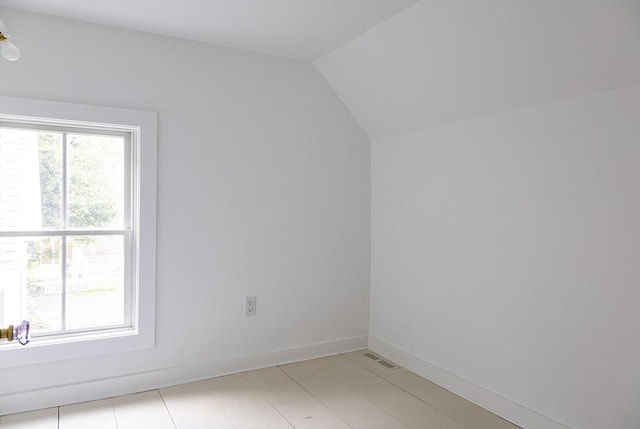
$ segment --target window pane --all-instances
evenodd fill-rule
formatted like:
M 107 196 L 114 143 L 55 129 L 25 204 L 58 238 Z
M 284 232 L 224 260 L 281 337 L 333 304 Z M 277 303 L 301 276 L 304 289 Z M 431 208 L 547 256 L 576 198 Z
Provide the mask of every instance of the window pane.
M 0 230 L 35 230 L 45 228 L 59 228 L 61 224 L 62 184 L 62 135 L 58 133 L 8 128 L 0 128 Z
M 102 326 L 119 325 L 124 324 L 124 238 L 120 236 L 82 236 L 67 238 L 67 283 L 66 324 L 68 329 Z
M 69 204 L 69 226 L 84 228 L 124 228 L 124 186 L 125 142 L 123 137 L 69 134 L 67 156 L 68 160 L 69 182 L 68 198 Z
M 5 237 L 0 239 L 0 325 L 16 324 L 25 319 L 30 319 L 33 333 L 57 330 L 61 329 L 61 293 L 62 277 L 61 254 L 61 241 L 60 237 L 34 238 L 25 238 Z

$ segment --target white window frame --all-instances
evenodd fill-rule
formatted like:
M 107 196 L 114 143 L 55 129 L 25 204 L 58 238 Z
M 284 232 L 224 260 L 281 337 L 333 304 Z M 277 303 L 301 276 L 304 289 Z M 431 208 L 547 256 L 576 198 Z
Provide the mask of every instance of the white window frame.
M 61 244 L 60 260 L 66 261 L 66 243 L 68 239 L 79 236 L 119 236 L 123 238 L 124 252 L 124 318 L 123 323 L 112 326 L 102 326 L 68 329 L 66 321 L 66 284 L 68 280 L 65 263 L 61 265 L 61 312 L 60 329 L 47 332 L 32 332 L 31 339 L 50 339 L 77 336 L 83 333 L 94 333 L 101 331 L 129 330 L 134 327 L 136 309 L 135 278 L 135 254 L 137 230 L 133 220 L 137 215 L 137 205 L 132 202 L 136 200 L 136 179 L 133 174 L 136 170 L 137 157 L 134 152 L 137 144 L 137 133 L 134 129 L 126 131 L 121 127 L 114 129 L 103 124 L 98 128 L 94 126 L 84 128 L 72 127 L 60 124 L 52 125 L 50 121 L 14 120 L 10 121 L 0 115 L 0 127 L 14 129 L 41 132 L 51 132 L 61 135 L 62 153 L 62 210 L 60 228 L 21 229 L 10 229 L 0 230 L 0 237 L 35 238 L 55 237 L 60 238 Z M 124 142 L 125 169 L 124 174 L 124 196 L 123 225 L 119 228 L 72 227 L 69 225 L 68 174 L 69 166 L 67 157 L 68 149 L 68 137 L 70 135 L 85 135 L 121 137 Z M 8 320 L 4 321 L 18 324 L 17 320 Z
M 136 265 L 132 268 L 134 294 L 130 327 L 106 330 L 86 331 L 49 336 L 35 337 L 27 346 L 21 346 L 15 342 L 0 342 L 0 368 L 11 367 L 151 348 L 155 346 L 155 306 L 156 216 L 157 134 L 157 113 L 145 111 L 57 102 L 4 96 L 0 96 L 0 120 L 10 122 L 23 122 L 62 127 L 119 130 L 132 135 L 133 157 L 135 161 L 132 195 L 133 212 L 138 215 L 131 218 L 131 228 L 134 232 L 136 245 L 131 259 L 126 259 Z

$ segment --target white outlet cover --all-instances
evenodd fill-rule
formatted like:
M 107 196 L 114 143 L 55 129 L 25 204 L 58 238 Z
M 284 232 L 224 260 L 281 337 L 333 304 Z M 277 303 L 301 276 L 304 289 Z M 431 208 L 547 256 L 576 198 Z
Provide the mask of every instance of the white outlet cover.
M 248 317 L 252 317 L 256 315 L 256 310 L 257 310 L 256 306 L 257 304 L 256 297 L 254 296 L 249 296 L 245 297 L 245 316 Z

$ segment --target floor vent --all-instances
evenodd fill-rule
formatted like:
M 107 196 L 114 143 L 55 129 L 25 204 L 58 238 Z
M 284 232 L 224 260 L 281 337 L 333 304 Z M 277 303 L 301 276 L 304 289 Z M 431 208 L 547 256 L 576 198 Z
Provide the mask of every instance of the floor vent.
M 388 362 L 383 360 L 379 360 L 378 363 L 383 366 L 387 368 L 388 369 L 395 369 L 396 367 L 396 366 Z
M 371 353 L 367 352 L 368 353 L 364 353 L 364 356 L 368 357 L 368 358 L 376 361 L 380 360 L 380 358 Z

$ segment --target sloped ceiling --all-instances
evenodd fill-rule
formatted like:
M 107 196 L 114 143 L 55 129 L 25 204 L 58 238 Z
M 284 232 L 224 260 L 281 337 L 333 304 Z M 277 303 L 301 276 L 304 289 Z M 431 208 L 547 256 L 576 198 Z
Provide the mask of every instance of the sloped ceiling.
M 317 61 L 317 66 L 337 92 L 372 139 L 385 137 L 540 103 L 639 84 L 640 74 L 640 1 L 421 1 L 399 13 Z
M 1 6 L 58 16 L 313 61 L 371 138 L 385 137 L 536 104 L 640 84 L 640 0 L 530 0 L 524 1 L 484 0 L 350 0 L 214 0 L 0 0 Z M 9 27 L 18 45 L 21 29 Z
M 382 21 L 412 4 L 414 0 L 204 0 L 0 0 L 0 7 L 12 8 L 169 36 L 306 60 L 314 60 L 326 54 Z M 20 29 L 12 29 L 17 40 Z

